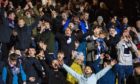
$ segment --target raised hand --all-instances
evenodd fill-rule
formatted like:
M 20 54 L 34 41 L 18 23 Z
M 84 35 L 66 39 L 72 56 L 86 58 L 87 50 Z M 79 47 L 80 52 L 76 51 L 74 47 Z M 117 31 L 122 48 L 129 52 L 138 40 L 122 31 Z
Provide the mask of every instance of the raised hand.
M 29 7 L 27 3 L 25 7 L 24 6 L 24 10 L 30 9 L 29 8 Z
M 135 33 L 137 33 L 137 31 L 135 27 L 132 27 L 131 30 Z
M 34 82 L 36 80 L 35 77 L 29 77 L 29 81 Z
M 112 60 L 111 62 L 111 66 L 113 66 L 118 62 L 116 60 Z
M 65 63 L 64 62 L 63 60 L 58 60 L 59 66 L 61 66 Z
M 13 4 L 10 0 L 9 3 L 10 8 L 14 8 Z
M 64 54 L 58 53 L 58 56 L 57 57 L 59 61 L 62 61 L 64 57 Z
M 4 7 L 6 7 L 8 5 L 9 1 L 7 0 L 4 2 Z
M 27 3 L 30 8 L 33 8 L 33 5 L 31 1 L 30 1 Z

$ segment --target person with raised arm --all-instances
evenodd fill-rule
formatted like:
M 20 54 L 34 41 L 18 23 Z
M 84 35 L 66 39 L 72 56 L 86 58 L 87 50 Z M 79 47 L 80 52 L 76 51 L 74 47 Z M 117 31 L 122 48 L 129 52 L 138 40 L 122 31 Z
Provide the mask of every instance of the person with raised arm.
M 60 61 L 60 63 L 65 70 L 75 78 L 78 80 L 78 84 L 97 84 L 97 81 L 107 73 L 116 63 L 117 62 L 113 60 L 112 62 L 111 60 L 111 65 L 107 66 L 107 67 L 100 71 L 96 74 L 94 72 L 90 66 L 85 66 L 84 70 L 82 75 L 81 75 L 77 73 L 72 69 L 70 67 L 63 63 L 63 61 Z

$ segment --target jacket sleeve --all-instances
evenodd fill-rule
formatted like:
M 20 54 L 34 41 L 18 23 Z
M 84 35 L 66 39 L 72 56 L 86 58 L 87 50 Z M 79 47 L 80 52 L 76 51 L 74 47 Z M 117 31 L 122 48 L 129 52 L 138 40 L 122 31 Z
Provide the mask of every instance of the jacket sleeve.
M 48 41 L 48 46 L 47 44 L 48 48 L 48 52 L 50 53 L 54 53 L 55 43 L 55 37 L 53 33 L 50 33 L 50 37 Z
M 6 84 L 7 74 L 7 70 L 5 66 L 2 71 L 2 79 L 4 83 L 5 84 Z
M 121 40 L 116 46 L 117 49 L 121 49 L 122 45 L 122 44 Z
M 138 50 L 135 44 L 131 41 L 133 51 L 137 53 L 138 51 Z
M 44 68 L 43 67 L 37 59 L 34 60 L 34 65 L 36 69 L 40 72 L 44 72 Z
M 101 59 L 99 57 L 98 59 L 94 61 L 92 65 L 93 65 L 93 69 L 94 68 L 96 73 L 100 71 L 101 70 L 100 63 Z
M 81 76 L 81 75 L 77 73 L 65 64 L 63 64 L 63 68 L 70 74 L 74 77 L 79 80 Z
M 0 16 L 2 19 L 3 24 L 8 27 L 8 22 L 4 14 L 5 13 L 5 9 L 4 8 L 0 8 Z
M 36 28 L 39 23 L 39 22 L 41 18 L 42 17 L 36 16 L 35 21 L 36 22 L 34 22 L 28 27 L 32 30 L 34 28 Z
M 64 32 L 65 31 L 69 25 L 69 24 L 71 20 L 69 17 L 63 27 Z
M 97 79 L 98 80 L 106 74 L 111 68 L 111 66 L 108 66 L 102 70 L 95 75 Z
M 22 65 L 20 65 L 20 69 L 22 80 L 22 81 L 26 81 L 27 79 L 26 75 L 23 69 Z
M 44 71 L 46 76 L 49 76 L 49 73 L 51 73 L 50 70 L 50 68 L 48 64 L 46 64 L 45 60 L 43 61 L 41 61 L 41 63 L 43 67 L 45 70 Z

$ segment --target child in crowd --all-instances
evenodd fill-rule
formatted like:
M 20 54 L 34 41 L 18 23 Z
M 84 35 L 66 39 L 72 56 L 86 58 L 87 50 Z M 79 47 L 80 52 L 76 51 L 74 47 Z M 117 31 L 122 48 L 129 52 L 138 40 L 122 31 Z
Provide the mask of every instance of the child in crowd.
M 18 59 L 17 61 L 18 55 L 14 53 L 13 53 L 11 54 L 10 54 L 8 59 L 7 66 L 6 64 L 3 68 L 2 75 L 2 79 L 4 82 L 4 84 L 26 84 L 26 82 L 27 78 L 23 68 L 22 64 L 18 63 Z

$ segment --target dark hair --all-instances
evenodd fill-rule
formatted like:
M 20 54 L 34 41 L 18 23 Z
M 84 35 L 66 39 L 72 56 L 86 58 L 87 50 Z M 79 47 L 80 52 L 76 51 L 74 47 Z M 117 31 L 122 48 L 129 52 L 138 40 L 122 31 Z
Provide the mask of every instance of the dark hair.
M 80 30 L 79 30 L 75 32 L 76 41 L 77 41 L 81 42 L 83 39 L 83 32 Z
M 111 60 L 107 59 L 104 59 L 103 63 L 107 63 L 107 65 L 110 65 L 111 64 Z
M 15 14 L 15 11 L 13 10 L 9 10 L 7 13 L 8 16 L 13 13 Z
M 40 42 L 46 44 L 46 43 L 45 39 L 41 37 L 40 39 L 39 37 L 38 44 Z
M 95 73 L 95 68 L 94 70 L 93 65 L 86 65 L 85 68 L 88 67 L 90 67 L 92 71 L 92 73 Z
M 17 60 L 18 56 L 16 53 L 13 53 L 9 55 L 9 60 L 13 60 L 13 61 Z
M 58 53 L 60 53 L 64 54 L 65 53 L 61 50 L 59 50 Z

